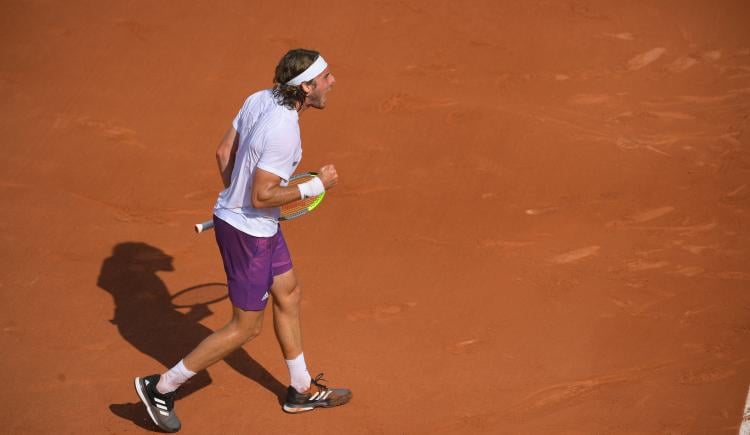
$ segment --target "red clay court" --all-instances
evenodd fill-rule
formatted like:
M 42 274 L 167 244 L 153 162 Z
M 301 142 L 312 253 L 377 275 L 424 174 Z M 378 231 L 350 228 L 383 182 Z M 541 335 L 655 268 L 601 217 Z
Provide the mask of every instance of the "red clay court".
M 215 148 L 247 94 L 271 85 L 274 65 L 288 48 L 320 49 L 338 80 L 324 111 L 307 111 L 300 119 L 305 156 L 300 171 L 335 163 L 341 182 L 314 213 L 283 225 L 304 291 L 304 341 L 310 370 L 354 391 L 354 401 L 343 407 L 290 417 L 278 404 L 289 379 L 268 318 L 262 336 L 193 380 L 175 405 L 185 433 L 373 434 L 737 434 L 750 381 L 750 3 L 743 1 L 496 1 L 248 2 L 77 2 L 3 1 L 0 5 L 0 125 L 4 154 L 0 164 L 0 257 L 1 433 L 147 433 L 155 430 L 133 390 L 132 378 L 169 367 L 231 315 L 227 300 L 202 309 L 173 308 L 169 297 L 189 287 L 225 281 L 213 234 L 194 234 L 192 225 L 208 218 L 221 184 L 214 158 Z

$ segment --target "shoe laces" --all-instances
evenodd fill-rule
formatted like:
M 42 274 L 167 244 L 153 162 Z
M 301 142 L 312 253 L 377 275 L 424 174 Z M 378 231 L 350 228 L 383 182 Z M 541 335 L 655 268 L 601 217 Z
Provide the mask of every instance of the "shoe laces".
M 167 394 L 169 395 L 164 395 L 166 403 L 166 407 L 168 408 L 168 411 L 172 411 L 174 407 L 174 400 L 175 396 L 174 392 L 172 393 Z
M 168 411 L 172 410 L 174 406 L 174 400 L 177 392 L 166 393 L 168 394 L 160 394 L 154 385 L 153 392 L 154 397 L 158 398 L 165 401 L 165 405 Z
M 323 391 L 328 390 L 328 388 L 325 384 L 321 383 L 321 381 L 325 382 L 329 382 L 323 378 L 324 374 L 320 372 L 315 378 L 311 380 L 311 383 L 318 387 L 319 389 Z

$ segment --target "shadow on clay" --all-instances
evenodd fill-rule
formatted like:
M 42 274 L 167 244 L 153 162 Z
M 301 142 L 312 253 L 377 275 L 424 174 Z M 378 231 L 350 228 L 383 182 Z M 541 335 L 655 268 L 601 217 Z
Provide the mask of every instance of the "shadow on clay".
M 117 327 L 123 338 L 139 351 L 157 360 L 152 373 L 161 373 L 164 367 L 171 367 L 214 331 L 199 322 L 213 313 L 206 304 L 196 304 L 186 313 L 180 312 L 172 301 L 172 297 L 165 284 L 156 274 L 161 271 L 173 271 L 172 257 L 157 248 L 142 242 L 125 242 L 115 245 L 112 255 L 103 261 L 97 284 L 100 288 L 112 295 L 115 305 L 114 317 L 110 322 Z M 239 373 L 251 379 L 275 395 L 282 405 L 287 389 L 241 347 L 223 360 Z M 112 404 L 108 407 L 112 413 L 146 429 L 158 431 L 151 422 L 143 406 L 133 390 L 133 402 Z M 209 385 L 211 381 L 209 373 L 204 370 L 196 375 L 178 390 L 176 400 L 181 399 Z M 151 373 L 132 373 L 133 377 L 147 375 Z

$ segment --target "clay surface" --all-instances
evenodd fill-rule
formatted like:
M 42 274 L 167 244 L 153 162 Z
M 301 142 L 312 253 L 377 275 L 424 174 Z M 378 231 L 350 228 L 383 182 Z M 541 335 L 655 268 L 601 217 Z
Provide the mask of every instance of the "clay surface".
M 305 353 L 311 372 L 354 390 L 354 400 L 345 407 L 290 417 L 278 405 L 289 379 L 267 315 L 263 335 L 186 385 L 176 406 L 186 433 L 366 434 L 737 434 L 750 380 L 750 3 L 743 1 L 436 1 L 418 0 L 249 2 L 155 1 L 75 2 L 5 1 L 0 6 L 0 203 L 0 382 L 0 433 L 142 433 L 154 430 L 133 389 L 132 377 L 162 372 L 230 317 L 228 300 L 197 309 L 172 307 L 169 296 L 194 286 L 218 287 L 226 280 L 212 233 L 196 235 L 191 226 L 208 218 L 221 184 L 214 158 L 215 148 L 248 93 L 270 86 L 275 64 L 288 48 L 307 47 L 322 51 L 338 80 L 324 111 L 306 111 L 301 118 L 304 155 L 300 171 L 335 163 L 341 181 L 314 213 L 283 225 L 302 286 Z

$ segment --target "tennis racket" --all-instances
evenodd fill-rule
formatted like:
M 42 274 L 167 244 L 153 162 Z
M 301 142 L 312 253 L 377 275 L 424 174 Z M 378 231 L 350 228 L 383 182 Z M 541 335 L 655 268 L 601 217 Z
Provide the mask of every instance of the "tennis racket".
M 319 206 L 325 196 L 325 191 L 318 196 L 297 200 L 280 206 L 280 212 L 279 221 L 285 221 L 297 218 L 313 210 Z M 295 174 L 289 179 L 288 186 L 294 186 L 309 181 L 318 175 L 315 172 Z M 213 228 L 214 225 L 213 220 L 209 220 L 195 225 L 195 231 L 199 233 Z

